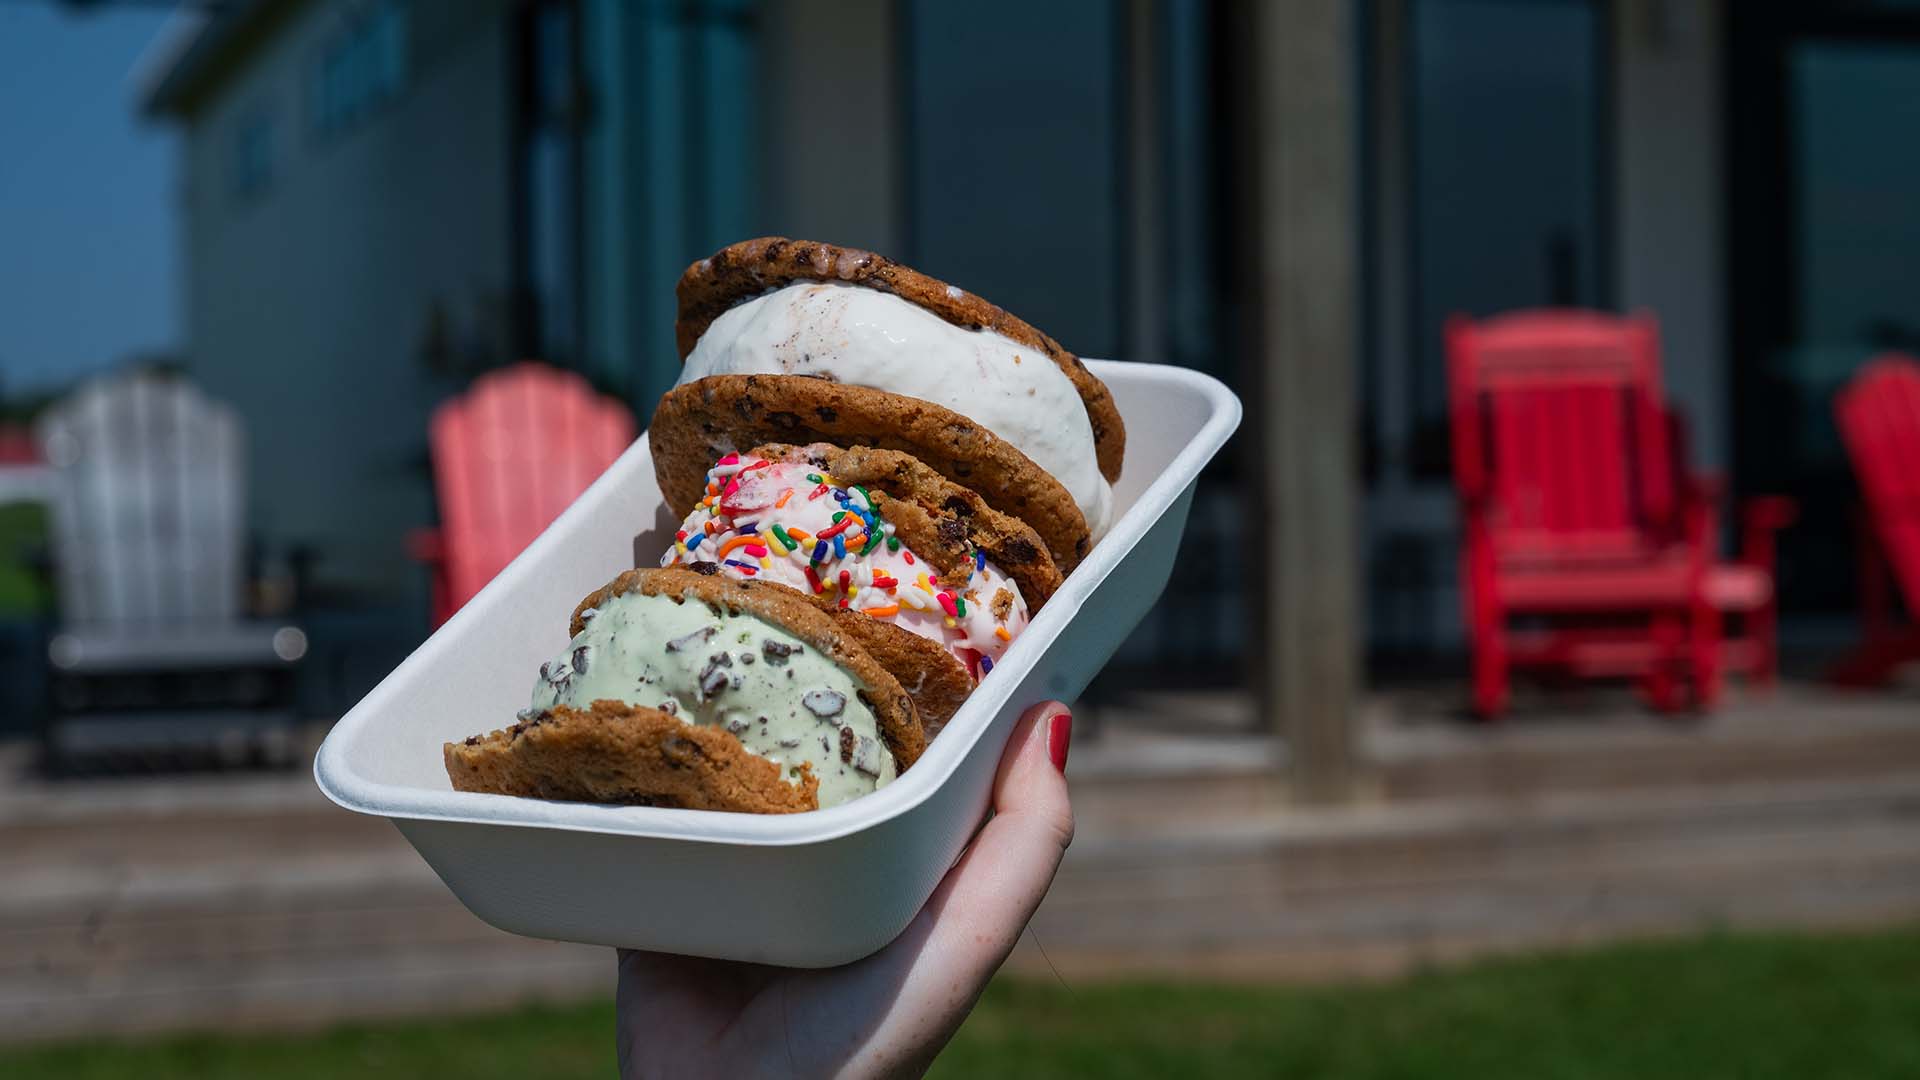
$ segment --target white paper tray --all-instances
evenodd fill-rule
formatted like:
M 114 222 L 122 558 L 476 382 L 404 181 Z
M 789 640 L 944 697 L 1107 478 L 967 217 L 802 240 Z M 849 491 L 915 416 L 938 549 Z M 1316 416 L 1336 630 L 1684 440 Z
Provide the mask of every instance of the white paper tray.
M 1047 698 L 1072 702 L 1157 599 L 1168 579 L 1199 471 L 1239 424 L 1241 403 L 1217 380 L 1183 368 L 1090 360 L 1087 365 L 1110 387 L 1128 427 L 1126 469 L 1115 489 L 1116 521 L 910 771 L 880 791 L 832 809 L 780 816 L 555 802 L 453 791 L 443 769 L 441 744 L 506 725 L 526 703 L 539 665 L 565 643 L 567 622 L 577 601 L 627 567 L 654 564 L 678 523 L 658 494 L 647 438 L 641 437 L 541 537 L 335 725 L 319 751 L 314 772 L 322 792 L 348 810 L 390 818 L 464 904 L 491 925 L 527 936 L 803 967 L 829 966 L 857 959 L 885 945 L 907 926 L 983 819 L 995 768 L 1012 723 L 1025 706 Z

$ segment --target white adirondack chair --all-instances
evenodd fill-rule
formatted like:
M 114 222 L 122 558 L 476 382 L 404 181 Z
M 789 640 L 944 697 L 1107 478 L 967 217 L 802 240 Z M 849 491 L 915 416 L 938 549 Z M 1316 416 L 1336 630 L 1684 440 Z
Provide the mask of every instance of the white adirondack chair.
M 84 715 L 97 743 L 117 748 L 180 735 L 182 725 L 218 725 L 223 731 L 291 722 L 291 694 L 214 694 L 214 704 L 185 695 L 175 700 L 116 694 L 103 703 L 87 687 L 116 677 L 200 673 L 199 686 L 218 684 L 223 673 L 259 674 L 287 671 L 305 655 L 308 643 L 299 626 L 249 620 L 243 615 L 245 446 L 241 423 L 232 409 L 208 398 L 183 379 L 150 372 L 134 372 L 91 381 L 46 412 L 35 427 L 42 454 L 54 474 L 51 522 L 60 625 L 48 643 L 55 683 L 55 731 Z

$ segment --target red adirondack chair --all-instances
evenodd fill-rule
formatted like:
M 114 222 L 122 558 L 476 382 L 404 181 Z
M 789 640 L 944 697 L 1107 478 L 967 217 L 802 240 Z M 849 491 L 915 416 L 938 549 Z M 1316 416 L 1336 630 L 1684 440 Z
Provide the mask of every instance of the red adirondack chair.
M 1473 707 L 1483 718 L 1501 714 L 1509 700 L 1509 671 L 1518 667 L 1554 669 L 1580 675 L 1639 678 L 1656 708 L 1712 704 L 1719 685 L 1721 616 L 1708 587 L 1714 564 L 1714 507 L 1675 481 L 1660 376 L 1657 330 L 1652 316 L 1619 317 L 1579 311 L 1530 311 L 1477 323 L 1459 316 L 1447 326 L 1455 480 L 1464 525 L 1463 578 L 1473 660 Z
M 39 463 L 39 453 L 29 429 L 0 421 L 0 465 L 34 465 Z
M 1860 687 L 1884 683 L 1900 665 L 1920 660 L 1920 625 L 1899 626 L 1893 619 L 1889 597 L 1896 583 L 1910 619 L 1920 619 L 1920 362 L 1906 355 L 1886 354 L 1871 361 L 1835 399 L 1839 427 L 1864 497 L 1865 512 L 1861 538 L 1861 600 L 1865 641 L 1831 673 L 1836 681 Z
M 1778 678 L 1778 601 L 1776 587 L 1776 533 L 1796 520 L 1799 508 L 1792 498 L 1768 495 L 1746 499 L 1739 508 L 1739 550 L 1732 560 L 1715 562 L 1707 572 L 1706 587 L 1710 601 L 1723 616 L 1721 661 L 1725 671 L 1739 673 L 1755 686 L 1771 686 Z M 1716 508 L 1724 498 L 1726 484 L 1720 476 L 1698 473 L 1691 468 L 1689 429 L 1679 411 L 1670 408 L 1668 425 L 1674 490 Z
M 636 438 L 633 416 L 623 404 L 597 395 L 581 377 L 537 364 L 521 363 L 479 378 L 465 394 L 440 405 L 431 419 L 430 439 L 441 526 L 410 537 L 412 553 L 433 569 L 433 612 L 435 626 L 445 621 L 540 534 Z

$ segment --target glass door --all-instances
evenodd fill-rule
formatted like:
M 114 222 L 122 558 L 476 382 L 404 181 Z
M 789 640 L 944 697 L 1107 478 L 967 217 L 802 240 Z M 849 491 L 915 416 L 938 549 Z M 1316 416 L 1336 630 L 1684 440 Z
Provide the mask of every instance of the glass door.
M 1833 396 L 1868 358 L 1891 348 L 1920 353 L 1920 203 L 1912 193 L 1920 168 L 1920 18 L 1893 5 L 1808 5 L 1800 12 L 1735 14 L 1732 254 L 1736 479 L 1746 493 L 1780 492 L 1801 501 L 1800 522 L 1781 537 L 1782 599 L 1790 613 L 1845 612 L 1853 602 L 1855 484 L 1832 415 Z
M 1366 269 L 1362 326 L 1365 355 L 1364 460 L 1367 474 L 1369 647 L 1377 668 L 1423 667 L 1461 645 L 1443 326 L 1456 312 L 1478 317 L 1543 305 L 1605 306 L 1611 297 L 1609 247 L 1612 161 L 1607 6 L 1597 0 L 1377 0 L 1365 7 L 1372 73 L 1366 82 Z

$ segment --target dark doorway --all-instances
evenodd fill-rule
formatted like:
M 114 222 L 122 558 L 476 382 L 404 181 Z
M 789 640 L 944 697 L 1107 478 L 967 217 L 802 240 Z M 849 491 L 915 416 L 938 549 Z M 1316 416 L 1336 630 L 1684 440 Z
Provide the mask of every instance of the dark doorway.
M 1781 537 L 1782 601 L 1788 612 L 1803 614 L 1843 612 L 1853 598 L 1855 485 L 1831 415 L 1832 396 L 1857 368 L 1878 351 L 1920 347 L 1920 201 L 1913 197 L 1914 176 L 1920 175 L 1920 12 L 1910 4 L 1860 3 L 1730 5 L 1730 154 L 1729 183 L 1734 472 L 1743 493 L 1780 492 L 1801 501 L 1800 523 Z

